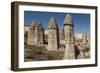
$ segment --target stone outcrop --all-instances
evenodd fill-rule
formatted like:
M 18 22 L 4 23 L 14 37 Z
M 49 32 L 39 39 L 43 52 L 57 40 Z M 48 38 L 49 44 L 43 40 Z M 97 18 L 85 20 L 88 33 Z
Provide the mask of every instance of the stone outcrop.
M 54 18 L 53 16 L 49 21 L 48 24 L 48 48 L 46 48 L 50 51 L 57 51 L 57 50 L 59 47 L 59 39 L 58 30 L 58 26 L 55 19 Z
M 75 59 L 75 55 L 74 44 L 74 35 L 73 26 L 74 28 L 72 19 L 71 15 L 67 14 L 64 21 L 64 25 L 65 39 L 65 52 L 64 59 Z
M 59 30 L 59 32 L 60 44 L 64 44 L 65 43 L 64 40 L 65 40 L 64 29 L 63 28 Z
M 39 45 L 37 46 L 42 45 L 44 44 L 44 30 L 41 23 L 34 21 L 33 21 L 28 31 L 28 44 L 33 45 Z
M 84 59 L 85 57 L 84 49 L 82 45 L 76 45 L 78 46 L 79 54 L 77 58 L 80 59 Z
M 86 44 L 88 42 L 87 38 L 87 34 L 85 32 L 83 35 L 83 44 Z

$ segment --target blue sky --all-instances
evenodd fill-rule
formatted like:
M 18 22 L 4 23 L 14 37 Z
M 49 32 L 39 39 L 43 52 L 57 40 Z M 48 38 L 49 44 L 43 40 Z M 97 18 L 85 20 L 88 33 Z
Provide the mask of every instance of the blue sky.
M 51 12 L 43 12 L 29 11 L 24 11 L 24 24 L 27 25 L 31 25 L 31 24 L 33 20 L 41 22 L 44 28 L 47 28 L 48 26 L 48 22 L 51 17 L 55 17 L 57 23 L 59 28 L 63 28 L 64 24 L 63 26 L 64 20 L 64 19 L 67 13 L 63 13 Z M 72 13 L 68 13 L 71 14 L 72 18 L 73 16 L 74 31 L 77 32 L 90 32 L 90 14 L 86 14 Z

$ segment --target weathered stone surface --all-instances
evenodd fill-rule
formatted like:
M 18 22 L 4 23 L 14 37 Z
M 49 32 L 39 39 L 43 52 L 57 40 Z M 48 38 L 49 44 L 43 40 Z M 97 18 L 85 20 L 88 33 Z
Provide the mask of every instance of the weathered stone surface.
M 83 35 L 83 44 L 86 44 L 88 42 L 87 38 L 87 34 L 85 32 Z
M 90 33 L 87 34 L 87 40 L 89 44 L 90 42 L 90 38 L 91 40 L 90 35 Z
M 48 23 L 48 29 L 58 29 L 58 26 L 56 21 L 54 17 L 51 17 Z
M 48 27 L 48 48 L 47 49 L 51 51 L 57 51 L 57 50 L 59 47 L 59 37 L 58 33 L 59 35 L 58 30 L 58 26 L 54 18 L 53 17 L 49 20 Z
M 73 27 L 73 23 L 71 15 L 67 14 L 64 21 L 64 25 L 65 39 L 65 52 L 64 59 L 75 59 L 75 55 L 74 44 L 74 36 Z
M 31 26 L 30 27 L 28 31 L 28 44 L 35 45 L 43 45 L 44 43 L 44 30 L 41 23 L 34 21 L 33 21 Z
M 79 55 L 78 54 L 78 59 L 84 59 L 85 58 L 85 54 L 84 49 L 81 45 L 78 45 Z
M 64 29 L 63 28 L 60 30 L 59 31 L 60 43 L 64 42 L 62 41 L 65 40 Z
M 64 24 L 68 24 L 73 25 L 73 23 L 72 16 L 69 14 L 68 13 L 65 17 L 64 22 Z

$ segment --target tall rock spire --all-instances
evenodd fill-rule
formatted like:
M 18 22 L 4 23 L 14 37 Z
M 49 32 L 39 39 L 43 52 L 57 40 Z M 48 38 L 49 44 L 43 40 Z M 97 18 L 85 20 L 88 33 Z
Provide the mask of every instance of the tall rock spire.
M 68 13 L 65 17 L 64 23 L 64 27 L 65 39 L 65 50 L 64 59 L 75 59 L 75 55 L 74 44 L 74 36 L 73 25 L 72 16 L 69 14 Z
M 58 30 L 58 26 L 54 17 L 51 17 L 51 18 L 48 23 L 48 50 L 53 51 L 57 51 L 57 50 L 59 47 L 59 37 Z
M 48 28 L 52 29 L 53 28 L 58 28 L 58 26 L 54 17 L 51 17 L 48 23 Z
M 64 24 L 68 24 L 73 25 L 73 23 L 72 16 L 69 14 L 68 13 L 65 17 L 64 22 Z
M 44 43 L 44 31 L 43 27 L 41 23 L 33 20 L 28 32 L 28 44 L 33 45 L 43 45 Z
M 34 36 L 35 34 L 35 40 L 34 38 L 36 45 L 41 46 L 39 45 L 44 45 L 44 30 L 42 24 L 39 22 L 37 22 L 36 27 L 34 32 L 35 32 Z

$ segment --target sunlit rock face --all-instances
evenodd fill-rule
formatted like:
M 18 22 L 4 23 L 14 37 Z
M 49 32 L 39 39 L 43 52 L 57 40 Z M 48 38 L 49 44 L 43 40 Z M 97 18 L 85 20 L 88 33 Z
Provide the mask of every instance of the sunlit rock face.
M 64 59 L 75 59 L 75 55 L 74 46 L 74 35 L 73 26 L 74 28 L 72 18 L 70 14 L 67 14 L 65 17 L 64 23 L 64 27 L 65 39 L 65 52 Z
M 51 51 L 57 51 L 57 50 L 59 47 L 59 39 L 58 30 L 58 26 L 54 17 L 50 18 L 50 19 L 48 23 L 48 48 L 47 49 Z
M 28 44 L 35 45 L 43 45 L 44 43 L 44 30 L 41 23 L 34 21 L 33 21 L 28 31 Z

